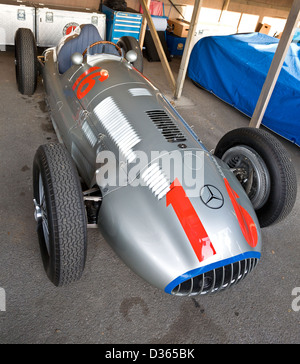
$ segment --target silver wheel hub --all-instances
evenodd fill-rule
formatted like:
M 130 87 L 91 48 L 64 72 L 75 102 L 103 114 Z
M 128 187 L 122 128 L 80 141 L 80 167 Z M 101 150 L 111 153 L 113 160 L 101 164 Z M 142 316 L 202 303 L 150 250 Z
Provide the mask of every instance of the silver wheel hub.
M 263 206 L 269 197 L 271 184 L 270 177 L 266 164 L 257 152 L 248 146 L 240 145 L 231 148 L 226 151 L 223 156 L 222 159 L 231 169 L 238 179 L 244 188 L 253 205 L 254 209 L 257 210 Z
M 35 208 L 34 213 L 34 217 L 37 223 L 41 222 L 43 217 L 41 208 L 40 206 L 34 198 L 33 200 Z

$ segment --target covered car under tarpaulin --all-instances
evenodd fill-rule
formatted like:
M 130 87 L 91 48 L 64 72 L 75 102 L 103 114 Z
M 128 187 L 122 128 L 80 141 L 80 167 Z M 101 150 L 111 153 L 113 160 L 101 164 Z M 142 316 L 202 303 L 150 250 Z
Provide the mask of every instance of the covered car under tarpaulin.
M 200 39 L 193 48 L 190 59 L 188 70 L 189 77 L 198 84 L 247 115 L 251 117 L 253 113 L 277 47 L 279 40 L 261 33 L 250 33 L 225 36 L 211 36 Z M 290 47 L 262 122 L 268 128 L 300 146 L 300 45 L 292 43 Z

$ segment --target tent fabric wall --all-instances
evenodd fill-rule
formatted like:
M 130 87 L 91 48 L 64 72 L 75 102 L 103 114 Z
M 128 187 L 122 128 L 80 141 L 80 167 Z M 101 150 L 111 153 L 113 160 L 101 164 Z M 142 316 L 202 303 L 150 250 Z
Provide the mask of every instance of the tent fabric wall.
M 227 36 L 213 36 L 200 39 L 193 48 L 190 59 L 188 70 L 188 74 L 191 79 L 229 104 L 251 117 L 254 110 L 278 44 L 279 40 L 260 33 L 252 33 L 248 34 L 239 34 Z M 262 122 L 267 127 L 273 131 L 300 146 L 300 46 L 292 42 Z

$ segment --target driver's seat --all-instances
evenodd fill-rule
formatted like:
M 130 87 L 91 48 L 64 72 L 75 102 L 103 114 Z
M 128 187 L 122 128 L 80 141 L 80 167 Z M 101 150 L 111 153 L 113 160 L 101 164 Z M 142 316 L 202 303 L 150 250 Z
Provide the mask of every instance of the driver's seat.
M 80 34 L 76 33 L 66 38 L 63 45 L 59 51 L 57 56 L 59 71 L 61 74 L 67 71 L 72 65 L 71 58 L 72 54 L 76 52 L 83 53 L 86 48 L 93 43 L 100 41 L 103 41 L 96 27 L 92 24 L 84 24 L 80 26 Z M 119 55 L 116 49 L 113 45 L 107 44 L 101 44 L 91 48 L 91 54 L 102 53 L 108 53 L 112 54 Z

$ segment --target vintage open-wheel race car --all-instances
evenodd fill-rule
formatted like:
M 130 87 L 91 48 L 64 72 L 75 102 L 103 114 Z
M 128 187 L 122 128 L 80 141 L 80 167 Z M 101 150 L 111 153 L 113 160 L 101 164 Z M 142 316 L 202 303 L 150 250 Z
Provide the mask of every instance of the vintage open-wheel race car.
M 102 41 L 94 25 L 81 25 L 54 47 L 46 50 L 39 58 L 34 37 L 29 29 L 19 28 L 15 37 L 15 54 L 17 85 L 20 92 L 29 95 L 35 92 L 39 72 L 42 77 L 51 118 L 59 143 L 42 144 L 37 150 L 33 164 L 33 177 L 35 216 L 42 258 L 49 279 L 58 287 L 80 279 L 84 269 L 87 247 L 87 227 L 98 227 L 109 244 L 123 261 L 135 272 L 151 284 L 173 295 L 186 296 L 219 292 L 239 282 L 253 270 L 261 256 L 261 228 L 279 222 L 289 214 L 295 202 L 297 185 L 295 172 L 289 156 L 279 141 L 263 129 L 241 128 L 230 131 L 218 143 L 213 153 L 208 151 L 194 132 L 166 99 L 143 74 L 143 57 L 138 43 L 133 37 L 122 37 L 117 44 Z

